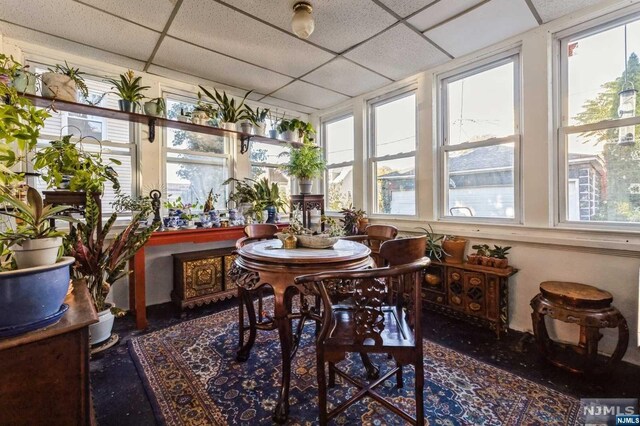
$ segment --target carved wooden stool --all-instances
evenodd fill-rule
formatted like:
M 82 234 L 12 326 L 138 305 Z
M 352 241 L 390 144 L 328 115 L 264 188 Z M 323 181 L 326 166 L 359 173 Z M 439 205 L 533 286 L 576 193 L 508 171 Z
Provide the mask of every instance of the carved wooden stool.
M 539 350 L 548 361 L 557 366 L 577 373 L 606 371 L 621 359 L 626 351 L 628 345 L 629 333 L 627 322 L 618 309 L 611 305 L 613 297 L 610 293 L 592 286 L 569 282 L 547 281 L 540 284 L 540 293 L 531 300 L 533 328 Z M 580 325 L 580 336 L 578 345 L 565 345 L 552 341 L 548 335 L 545 322 L 545 316 L 564 322 Z M 618 328 L 618 342 L 614 353 L 603 363 L 597 363 L 598 343 L 602 336 L 599 331 L 600 328 Z M 560 347 L 568 347 L 581 356 L 563 359 L 556 349 Z

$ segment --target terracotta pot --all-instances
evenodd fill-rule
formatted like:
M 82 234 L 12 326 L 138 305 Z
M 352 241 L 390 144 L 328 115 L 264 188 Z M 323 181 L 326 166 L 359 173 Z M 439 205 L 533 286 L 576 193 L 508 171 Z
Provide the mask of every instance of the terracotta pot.
M 366 233 L 366 229 L 369 224 L 369 219 L 367 218 L 362 218 L 358 220 L 358 226 L 357 224 L 359 234 L 364 234 Z
M 463 263 L 465 250 L 468 240 L 463 238 L 457 238 L 453 239 L 445 238 L 442 243 L 442 247 L 446 254 L 444 259 L 446 263 L 457 264 Z
M 493 266 L 497 268 L 501 268 L 502 269 L 507 267 L 508 265 L 508 260 L 507 258 L 503 259 L 495 258 L 493 260 Z

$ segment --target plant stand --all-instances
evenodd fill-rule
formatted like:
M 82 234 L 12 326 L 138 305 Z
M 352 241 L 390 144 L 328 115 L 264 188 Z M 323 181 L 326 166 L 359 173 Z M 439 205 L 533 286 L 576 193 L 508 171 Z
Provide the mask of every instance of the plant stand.
M 74 209 L 66 213 L 79 213 L 84 215 L 86 204 L 86 198 L 87 194 L 82 191 L 54 190 L 56 191 L 42 191 L 44 205 L 50 205 L 54 206 L 65 205 L 72 206 Z M 93 193 L 92 196 L 99 210 L 98 232 L 100 232 L 102 228 L 102 220 L 101 193 Z M 54 221 L 52 221 L 51 226 L 55 225 Z
M 321 215 L 325 215 L 324 204 L 324 194 L 301 194 L 299 195 L 291 195 L 290 205 L 291 213 L 295 209 L 300 210 L 302 214 L 302 223 L 305 228 L 309 228 L 311 224 L 311 210 L 319 210 Z M 324 224 L 321 222 L 321 230 L 324 231 Z

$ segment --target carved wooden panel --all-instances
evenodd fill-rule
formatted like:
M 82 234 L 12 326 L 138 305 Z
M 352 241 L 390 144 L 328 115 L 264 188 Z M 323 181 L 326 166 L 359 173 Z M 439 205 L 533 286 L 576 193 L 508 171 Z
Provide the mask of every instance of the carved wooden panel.
M 464 291 L 463 270 L 455 268 L 448 268 L 447 276 L 448 296 L 450 306 L 456 309 L 465 310 L 464 301 L 465 296 Z
M 229 274 L 231 270 L 233 264 L 237 256 L 235 255 L 229 255 L 224 257 L 225 271 L 225 275 L 224 284 L 225 290 L 237 289 L 236 281 L 230 278 Z
M 214 293 L 222 290 L 223 280 L 223 265 L 221 256 L 214 258 L 209 258 L 187 261 L 183 265 L 184 292 L 186 299 L 190 298 Z
M 484 316 L 486 311 L 486 305 L 485 274 L 474 272 L 466 272 L 463 273 L 464 279 L 465 307 L 468 314 L 478 316 Z

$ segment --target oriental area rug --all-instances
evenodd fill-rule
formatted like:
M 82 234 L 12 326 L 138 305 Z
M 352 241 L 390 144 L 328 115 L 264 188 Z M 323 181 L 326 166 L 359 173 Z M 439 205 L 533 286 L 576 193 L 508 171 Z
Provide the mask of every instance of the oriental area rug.
M 276 331 L 260 331 L 248 362 L 240 363 L 235 361 L 238 339 L 237 310 L 233 309 L 186 322 L 133 339 L 129 343 L 129 348 L 152 404 L 158 423 L 165 425 L 273 425 L 271 417 L 277 402 L 281 373 L 280 345 Z M 426 425 L 576 425 L 580 404 L 578 400 L 432 342 L 424 340 L 425 406 Z M 314 332 L 315 324 L 307 323 L 298 352 L 292 363 L 289 425 L 318 425 Z M 366 397 L 332 420 L 333 425 L 397 425 L 405 421 Z M 393 378 L 377 389 L 385 396 L 406 409 L 410 413 L 414 412 L 413 367 L 405 367 L 405 388 L 397 389 Z M 345 401 L 355 389 L 337 377 L 336 388 L 329 388 L 329 403 Z M 355 354 L 337 365 L 361 378 L 365 377 L 360 357 Z M 382 373 L 393 366 L 386 356 L 372 355 L 372 359 Z

